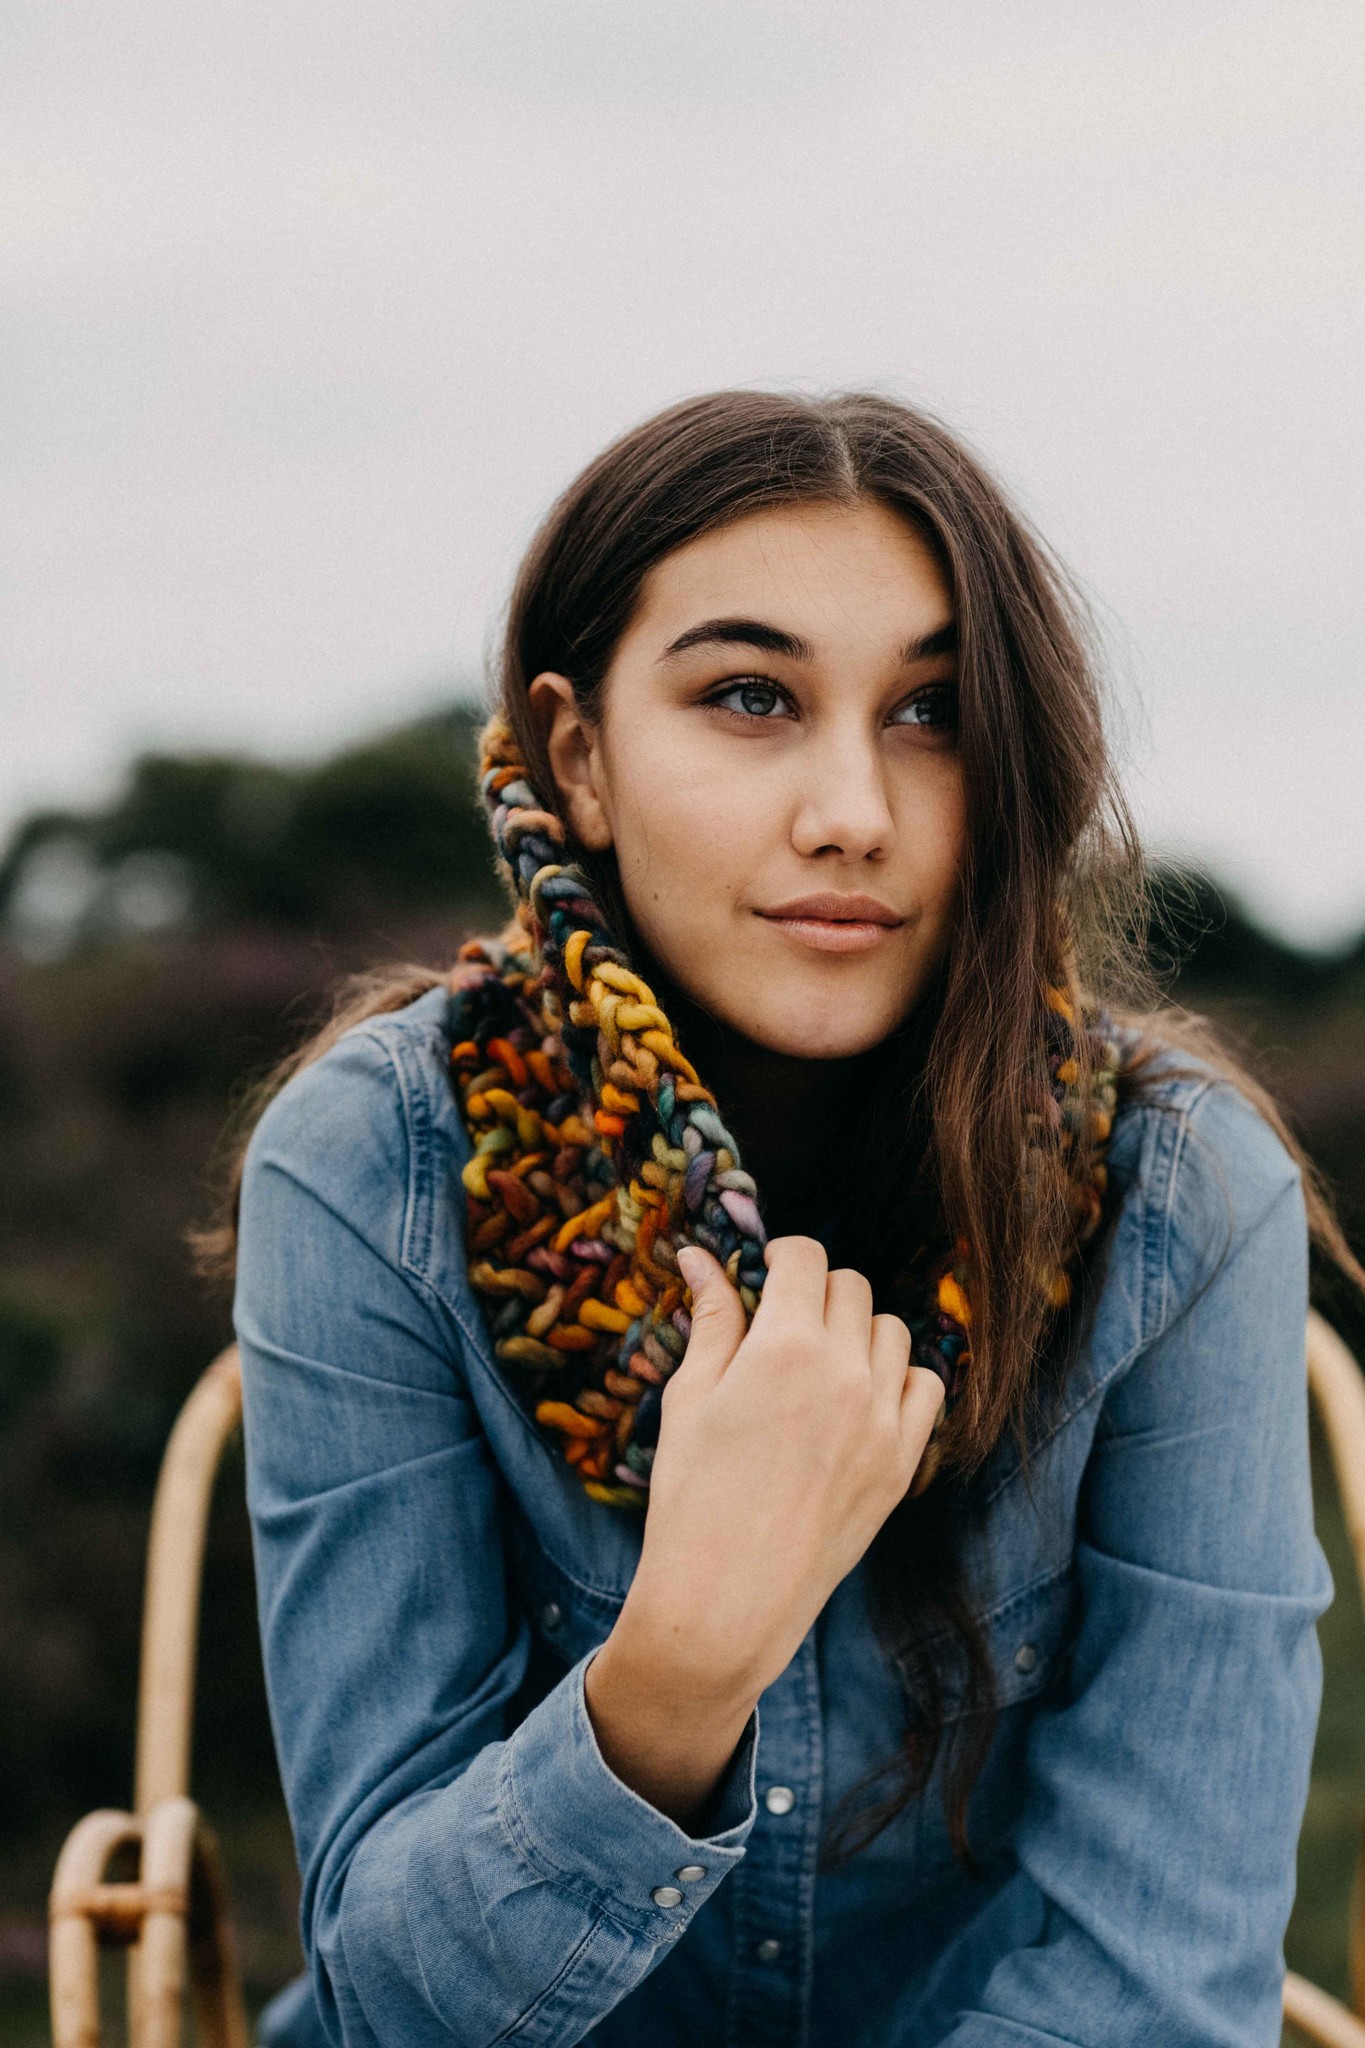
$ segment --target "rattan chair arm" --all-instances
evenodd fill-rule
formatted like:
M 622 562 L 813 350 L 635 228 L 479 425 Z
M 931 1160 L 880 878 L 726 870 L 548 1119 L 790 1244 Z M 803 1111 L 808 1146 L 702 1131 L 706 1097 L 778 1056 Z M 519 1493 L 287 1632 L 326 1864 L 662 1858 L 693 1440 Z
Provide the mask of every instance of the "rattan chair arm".
M 1354 2016 L 1338 2001 L 1317 1986 L 1292 1972 L 1288 1972 L 1285 1979 L 1283 2004 L 1285 2025 L 1292 2032 L 1321 2048 L 1365 2048 L 1365 2022 Z
M 164 1800 L 188 1795 L 203 1552 L 214 1484 L 224 1448 L 241 1418 L 241 1375 L 237 1349 L 234 1345 L 218 1356 L 202 1375 L 179 1413 L 164 1454 L 153 1506 L 145 1583 L 134 1789 L 134 1810 L 144 1814 Z

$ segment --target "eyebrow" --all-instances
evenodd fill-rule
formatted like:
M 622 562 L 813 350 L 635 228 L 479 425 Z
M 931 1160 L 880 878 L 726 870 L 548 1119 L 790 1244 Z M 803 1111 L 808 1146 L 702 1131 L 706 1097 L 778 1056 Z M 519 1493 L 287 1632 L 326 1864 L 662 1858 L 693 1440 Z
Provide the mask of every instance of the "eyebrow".
M 793 660 L 808 662 L 814 659 L 815 651 L 809 640 L 767 622 L 739 617 L 723 617 L 704 621 L 687 630 L 669 643 L 659 658 L 662 662 L 702 645 L 744 645 Z M 905 665 L 957 650 L 957 629 L 955 619 L 930 634 L 911 639 L 900 649 L 900 661 Z

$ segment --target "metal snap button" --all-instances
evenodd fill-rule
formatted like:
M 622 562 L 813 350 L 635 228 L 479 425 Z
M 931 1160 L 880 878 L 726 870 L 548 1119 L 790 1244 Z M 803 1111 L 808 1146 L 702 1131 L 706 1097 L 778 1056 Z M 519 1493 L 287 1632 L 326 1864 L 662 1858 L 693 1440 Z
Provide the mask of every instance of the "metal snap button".
M 653 1902 L 660 1907 L 673 1907 L 683 1902 L 683 1894 L 676 1886 L 664 1885 L 652 1889 L 651 1896 Z
M 707 1874 L 707 1867 L 699 1864 L 689 1864 L 678 1869 L 675 1873 L 675 1877 L 684 1882 L 695 1882 L 705 1878 Z
M 782 1955 L 782 1942 L 775 1938 L 766 1938 L 757 1943 L 753 1952 L 755 1957 L 758 1961 L 766 1963 L 775 1961 Z
M 1021 1674 L 1027 1674 L 1034 1669 L 1038 1661 L 1038 1650 L 1032 1642 L 1024 1642 L 1017 1649 L 1014 1661 L 1016 1670 Z
M 558 1629 L 563 1619 L 562 1611 L 559 1605 L 552 1600 L 544 1604 L 540 1611 L 540 1620 L 544 1629 L 551 1631 Z
M 789 1813 L 795 1805 L 795 1795 L 791 1788 L 783 1785 L 774 1785 L 768 1789 L 764 1796 L 765 1807 L 772 1813 L 782 1815 Z

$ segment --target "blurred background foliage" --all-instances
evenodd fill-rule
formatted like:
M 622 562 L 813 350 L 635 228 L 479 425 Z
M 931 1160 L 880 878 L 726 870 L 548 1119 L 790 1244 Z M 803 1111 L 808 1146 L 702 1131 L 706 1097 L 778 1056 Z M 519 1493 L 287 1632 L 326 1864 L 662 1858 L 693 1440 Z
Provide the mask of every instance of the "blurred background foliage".
M 235 925 L 324 932 L 343 939 L 402 914 L 489 899 L 495 892 L 487 834 L 475 802 L 473 747 L 480 714 L 470 706 L 457 706 L 311 765 L 291 768 L 232 756 L 146 754 L 134 764 L 126 790 L 102 812 L 38 812 L 17 830 L 0 867 L 0 916 L 10 940 L 31 958 L 61 957 L 99 941 L 173 929 L 218 930 Z
M 106 809 L 38 813 L 18 828 L 0 864 L 0 1515 L 0 1854 L 0 2020 L 7 2041 L 43 2040 L 44 1901 L 53 1859 L 68 1828 L 88 1807 L 129 1802 L 143 1547 L 156 1468 L 175 1413 L 201 1369 L 231 1335 L 227 1301 L 193 1277 L 185 1232 L 208 1216 L 227 1123 L 247 1088 L 325 1011 L 328 989 L 343 972 L 391 959 L 449 960 L 462 938 L 506 915 L 476 794 L 472 747 L 480 710 L 463 703 L 309 766 L 218 756 L 145 755 Z M 1306 954 L 1257 927 L 1207 876 L 1154 872 L 1151 953 L 1177 1000 L 1214 1017 L 1278 1096 L 1334 1187 L 1353 1243 L 1365 1238 L 1365 940 L 1330 957 Z M 259 1661 L 240 1452 L 225 1471 L 207 1559 L 194 1788 L 224 1836 L 246 1971 L 256 2003 L 298 1967 L 295 1871 L 276 1784 Z M 1345 1908 L 1365 1787 L 1365 1637 L 1346 1542 L 1315 1430 L 1320 1529 L 1339 1592 L 1320 1629 L 1327 1669 L 1326 1694 L 1288 1951 L 1291 1965 L 1343 1993 Z M 1364 1356 L 1365 1326 L 1357 1309 L 1329 1289 L 1322 1303 Z

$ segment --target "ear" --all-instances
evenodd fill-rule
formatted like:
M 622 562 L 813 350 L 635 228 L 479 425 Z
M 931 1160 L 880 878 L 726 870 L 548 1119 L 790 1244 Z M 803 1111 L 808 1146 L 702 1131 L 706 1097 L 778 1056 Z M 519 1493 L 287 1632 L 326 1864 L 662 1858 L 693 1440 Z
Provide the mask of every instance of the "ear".
M 537 675 L 529 685 L 528 696 L 543 739 L 572 834 L 590 851 L 606 851 L 612 844 L 613 834 L 603 795 L 605 780 L 600 741 L 600 728 L 589 723 L 578 708 L 570 680 L 562 675 L 546 671 Z

